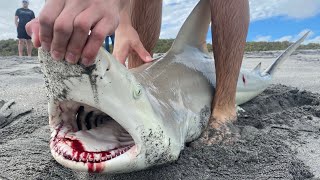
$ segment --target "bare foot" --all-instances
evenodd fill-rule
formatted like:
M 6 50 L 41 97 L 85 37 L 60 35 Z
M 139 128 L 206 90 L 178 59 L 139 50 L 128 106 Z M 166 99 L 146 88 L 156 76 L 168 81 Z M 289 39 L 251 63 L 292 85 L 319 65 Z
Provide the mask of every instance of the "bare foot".
M 216 144 L 233 144 L 240 136 L 239 129 L 232 123 L 236 121 L 236 113 L 234 109 L 234 113 L 225 113 L 228 111 L 220 111 L 214 110 L 211 117 L 209 121 L 209 123 L 205 130 L 203 132 L 200 138 L 191 144 L 193 147 L 197 146 L 201 144 L 211 145 Z M 233 110 L 232 110 L 228 112 L 233 112 Z
M 219 124 L 219 128 L 213 128 L 210 126 L 208 126 L 202 134 L 201 138 L 199 140 L 204 144 L 209 145 L 222 143 L 223 144 L 233 144 L 239 137 L 239 129 L 231 122 L 229 122 L 221 124 L 218 122 L 215 123 Z

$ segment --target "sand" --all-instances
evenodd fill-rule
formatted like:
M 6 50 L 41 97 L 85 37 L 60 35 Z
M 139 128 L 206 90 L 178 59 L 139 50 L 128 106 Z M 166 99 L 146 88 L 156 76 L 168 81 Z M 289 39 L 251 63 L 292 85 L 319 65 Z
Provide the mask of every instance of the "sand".
M 320 51 L 313 50 L 311 51 L 300 51 L 287 60 L 276 75 L 273 85 L 256 98 L 241 107 L 247 111 L 240 114 L 236 125 L 241 130 L 241 138 L 232 145 L 219 144 L 211 146 L 195 147 L 187 145 L 176 162 L 134 173 L 115 175 L 105 175 L 81 173 L 62 167 L 51 156 L 48 143 L 50 135 L 48 123 L 46 92 L 44 88 L 44 81 L 36 58 L 0 57 L 0 175 L 0 179 L 320 179 L 320 72 Z M 243 65 L 249 68 L 253 68 L 261 61 L 265 69 L 280 52 L 273 52 L 247 53 Z M 4 104 L 11 100 L 15 102 L 8 108 Z

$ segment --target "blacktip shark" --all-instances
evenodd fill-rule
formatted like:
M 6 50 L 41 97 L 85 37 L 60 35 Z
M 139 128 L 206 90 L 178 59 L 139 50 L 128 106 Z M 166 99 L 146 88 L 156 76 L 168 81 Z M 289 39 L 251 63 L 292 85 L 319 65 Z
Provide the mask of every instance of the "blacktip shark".
M 210 115 L 211 102 L 214 94 L 215 80 L 215 74 L 214 61 L 205 48 L 206 44 L 206 36 L 210 21 L 210 12 L 208 0 L 201 0 L 184 23 L 171 49 L 162 57 L 150 63 L 128 70 L 106 51 L 101 48 L 96 58 L 94 66 L 86 67 L 79 65 L 71 65 L 65 62 L 57 62 L 52 59 L 49 53 L 39 49 L 39 58 L 45 77 L 49 100 L 48 106 L 50 127 L 52 132 L 50 143 L 51 152 L 55 160 L 64 166 L 76 170 L 100 173 L 121 173 L 135 171 L 177 160 L 178 157 L 186 142 L 192 141 L 199 137 L 206 126 Z M 290 47 L 264 72 L 260 72 L 260 63 L 253 71 L 241 70 L 237 87 L 236 101 L 238 105 L 246 102 L 255 97 L 268 87 L 277 68 L 299 45 L 307 35 L 306 35 Z

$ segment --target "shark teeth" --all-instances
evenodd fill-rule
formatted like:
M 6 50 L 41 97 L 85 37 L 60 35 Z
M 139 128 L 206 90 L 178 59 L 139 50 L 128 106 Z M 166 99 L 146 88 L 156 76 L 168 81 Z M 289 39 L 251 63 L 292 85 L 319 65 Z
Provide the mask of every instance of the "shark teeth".
M 78 162 L 82 162 L 87 163 L 87 162 L 94 163 L 98 163 L 110 160 L 114 158 L 123 154 L 129 150 L 132 146 L 127 146 L 129 147 L 125 147 L 109 151 L 101 152 L 82 152 L 80 155 L 80 152 L 72 151 L 66 151 L 58 150 L 57 153 L 67 159 Z
M 60 123 L 54 127 L 50 126 L 52 131 L 50 143 L 51 152 L 68 160 L 76 162 L 91 163 L 98 163 L 110 160 L 126 153 L 129 149 L 135 145 L 135 143 L 130 134 L 120 125 L 116 121 L 106 114 L 93 107 L 83 104 L 71 101 L 63 101 L 56 104 L 60 112 L 55 116 Z
M 127 152 L 134 145 L 131 145 L 114 149 L 106 151 L 96 152 L 82 151 L 78 151 L 69 146 L 68 144 L 63 142 L 65 140 L 52 140 L 50 144 L 51 149 L 60 155 L 67 159 L 78 162 L 84 162 L 84 163 L 88 162 L 93 163 L 97 163 L 110 160 Z
M 129 145 L 124 145 L 126 146 L 118 147 L 110 150 L 107 146 L 106 149 L 109 149 L 109 150 L 97 152 L 87 151 L 83 148 L 82 143 L 78 140 L 70 137 L 68 134 L 69 133 L 68 128 L 61 126 L 52 133 L 53 138 L 52 138 L 50 142 L 50 149 L 59 155 L 62 156 L 66 159 L 71 160 L 76 162 L 91 163 L 98 163 L 110 160 L 127 152 L 130 148 L 134 146 L 134 142 Z

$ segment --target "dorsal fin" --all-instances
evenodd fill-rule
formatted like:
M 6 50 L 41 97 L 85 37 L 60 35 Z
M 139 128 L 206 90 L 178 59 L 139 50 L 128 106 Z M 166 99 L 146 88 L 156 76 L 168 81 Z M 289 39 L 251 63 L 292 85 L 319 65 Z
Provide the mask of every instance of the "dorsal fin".
M 256 72 L 261 72 L 261 65 L 262 63 L 261 62 L 251 71 Z
M 209 0 L 200 0 L 200 1 L 193 10 L 184 23 L 179 32 L 169 52 L 179 52 L 183 50 L 186 45 L 188 46 L 195 47 L 204 52 L 208 52 L 207 51 L 206 39 L 209 25 L 211 20 L 211 16 Z

